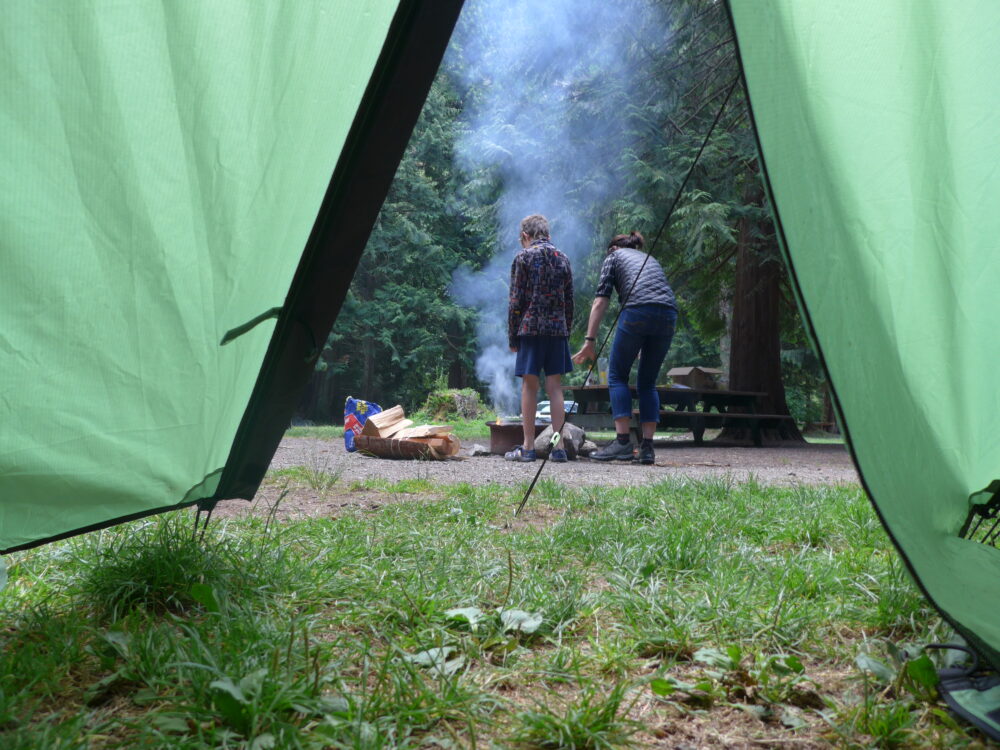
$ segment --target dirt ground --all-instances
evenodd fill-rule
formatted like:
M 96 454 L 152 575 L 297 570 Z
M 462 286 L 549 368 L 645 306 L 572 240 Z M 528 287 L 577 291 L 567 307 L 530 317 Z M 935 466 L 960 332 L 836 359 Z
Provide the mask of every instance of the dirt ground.
M 352 485 L 365 480 L 382 479 L 392 482 L 410 479 L 426 480 L 432 484 L 456 484 L 522 486 L 535 476 L 539 463 L 513 464 L 498 456 L 469 456 L 447 461 L 413 461 L 382 459 L 345 452 L 342 441 L 307 438 L 284 438 L 271 462 L 271 471 L 302 466 L 317 481 L 289 483 L 274 479 L 265 480 L 253 504 L 236 501 L 220 504 L 217 514 L 227 516 L 265 512 L 284 491 L 277 514 L 282 519 L 335 515 L 345 506 L 373 510 L 388 502 L 407 498 Z M 569 487 L 638 486 L 670 479 L 729 478 L 737 482 L 752 478 L 763 484 L 786 486 L 821 484 L 858 483 L 858 476 L 847 451 L 842 444 L 784 444 L 761 447 L 710 442 L 697 447 L 691 440 L 658 441 L 654 466 L 622 462 L 607 463 L 582 459 L 562 464 L 547 463 L 541 475 Z M 466 441 L 462 454 L 469 453 L 474 444 Z
M 523 486 L 535 476 L 539 463 L 514 464 L 492 455 L 469 456 L 475 442 L 465 442 L 461 459 L 441 462 L 380 459 L 344 451 L 342 440 L 285 437 L 274 456 L 269 477 L 263 483 L 254 502 L 232 501 L 220 504 L 215 513 L 222 517 L 272 514 L 277 521 L 322 517 L 337 517 L 345 513 L 376 513 L 387 504 L 437 499 L 436 493 L 423 487 L 413 492 L 388 491 L 362 483 L 366 480 L 383 479 L 392 482 L 410 479 L 426 480 L 433 486 L 461 483 L 481 485 Z M 657 442 L 655 466 L 617 462 L 607 463 L 582 459 L 562 464 L 546 463 L 542 476 L 572 487 L 603 486 L 637 486 L 670 479 L 728 478 L 738 482 L 752 477 L 762 484 L 785 486 L 827 484 L 858 484 L 858 475 L 843 444 L 788 444 L 758 448 L 752 446 L 709 442 L 696 447 L 691 439 Z M 793 736 L 775 719 L 768 724 L 740 709 L 720 707 L 710 712 L 665 707 L 649 699 L 636 704 L 628 716 L 647 727 L 635 738 L 640 746 L 682 748 L 736 748 L 744 750 L 760 747 L 829 748 L 823 734 L 828 727 L 812 712 L 793 709 L 811 727 Z M 821 693 L 842 694 L 849 669 L 833 672 L 828 665 L 806 664 Z M 533 507 L 524 524 L 546 523 L 546 514 Z M 297 467 L 297 471 L 283 475 L 278 471 Z
M 764 484 L 787 485 L 857 482 L 858 478 L 849 454 L 842 444 L 780 444 L 774 447 L 757 447 L 710 442 L 697 446 L 691 441 L 657 442 L 655 465 L 643 466 L 633 462 L 601 462 L 583 459 L 562 464 L 546 463 L 543 475 L 568 486 L 577 487 L 599 485 L 625 486 L 650 483 L 683 476 L 696 479 L 727 476 L 739 481 L 752 477 Z M 504 461 L 501 456 L 475 456 L 449 461 L 410 461 L 373 458 L 357 453 L 346 453 L 341 442 L 302 438 L 286 438 L 281 443 L 272 461 L 271 470 L 295 466 L 338 474 L 346 482 L 380 477 L 392 481 L 420 478 L 437 483 L 454 483 L 516 485 L 531 479 L 538 468 L 538 463 L 517 464 Z M 472 446 L 468 443 L 463 446 L 465 454 Z

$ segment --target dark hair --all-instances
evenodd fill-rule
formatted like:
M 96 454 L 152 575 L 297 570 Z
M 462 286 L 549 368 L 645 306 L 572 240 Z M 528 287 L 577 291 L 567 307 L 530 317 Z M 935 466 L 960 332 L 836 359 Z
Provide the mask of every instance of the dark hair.
M 634 230 L 629 234 L 620 234 L 613 237 L 608 246 L 608 252 L 615 248 L 630 248 L 640 250 L 644 249 L 644 239 L 641 234 Z

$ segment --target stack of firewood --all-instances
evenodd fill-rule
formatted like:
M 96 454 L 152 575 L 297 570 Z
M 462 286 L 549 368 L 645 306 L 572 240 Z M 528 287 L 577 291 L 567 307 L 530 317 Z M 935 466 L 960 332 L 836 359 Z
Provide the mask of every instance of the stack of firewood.
M 394 458 L 423 458 L 440 460 L 456 456 L 460 448 L 460 441 L 452 433 L 452 427 L 447 425 L 414 425 L 413 421 L 406 418 L 402 407 L 398 405 L 367 418 L 360 435 L 355 438 L 355 444 L 359 450 L 365 453 L 381 457 Z

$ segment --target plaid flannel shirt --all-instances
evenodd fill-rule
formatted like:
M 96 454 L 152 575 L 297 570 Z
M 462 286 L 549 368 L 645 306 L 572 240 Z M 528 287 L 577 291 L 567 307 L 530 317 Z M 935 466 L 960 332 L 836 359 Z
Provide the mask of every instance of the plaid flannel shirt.
M 574 313 L 573 300 L 573 283 L 571 266 L 568 258 L 546 239 L 536 239 L 527 247 L 518 252 L 513 261 L 511 271 L 508 323 L 508 337 L 511 348 L 518 346 L 518 336 L 531 335 L 568 336 Z

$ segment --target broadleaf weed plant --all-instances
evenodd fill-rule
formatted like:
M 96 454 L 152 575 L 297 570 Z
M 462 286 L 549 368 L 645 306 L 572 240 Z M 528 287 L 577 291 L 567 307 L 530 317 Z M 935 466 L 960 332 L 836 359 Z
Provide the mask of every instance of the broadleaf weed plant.
M 941 621 L 920 597 L 861 491 L 851 487 L 779 488 L 730 480 L 679 481 L 628 488 L 570 489 L 552 482 L 536 495 L 537 520 L 512 529 L 504 525 L 524 488 L 437 485 L 418 478 L 404 484 L 369 480 L 364 489 L 388 497 L 379 507 L 306 520 L 282 520 L 268 509 L 215 523 L 201 540 L 192 535 L 191 513 L 177 512 L 11 555 L 8 586 L 0 594 L 0 747 L 87 747 L 98 734 L 106 747 L 407 748 L 438 746 L 610 748 L 655 741 L 695 712 L 708 729 L 719 715 L 735 733 L 767 743 L 795 739 L 807 744 L 971 746 L 974 740 L 918 682 L 850 682 L 859 649 L 873 643 L 942 641 Z M 870 656 L 894 666 L 889 649 Z

